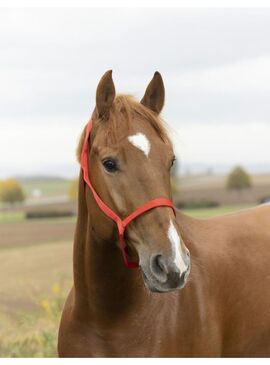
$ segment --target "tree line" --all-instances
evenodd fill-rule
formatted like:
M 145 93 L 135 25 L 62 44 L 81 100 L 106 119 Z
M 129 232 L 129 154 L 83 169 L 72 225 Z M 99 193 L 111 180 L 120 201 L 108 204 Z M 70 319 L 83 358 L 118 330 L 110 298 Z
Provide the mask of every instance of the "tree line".
M 22 203 L 26 198 L 22 185 L 15 179 L 9 178 L 10 179 L 0 180 L 0 202 L 11 205 L 17 203 Z M 235 190 L 239 191 L 245 189 L 251 188 L 252 184 L 251 177 L 244 168 L 240 166 L 236 166 L 228 175 L 226 181 L 226 188 L 229 190 Z M 68 195 L 71 200 L 76 200 L 78 192 L 78 178 L 71 181 L 68 191 Z M 174 171 L 171 181 L 172 183 L 172 189 L 176 191 L 176 172 Z

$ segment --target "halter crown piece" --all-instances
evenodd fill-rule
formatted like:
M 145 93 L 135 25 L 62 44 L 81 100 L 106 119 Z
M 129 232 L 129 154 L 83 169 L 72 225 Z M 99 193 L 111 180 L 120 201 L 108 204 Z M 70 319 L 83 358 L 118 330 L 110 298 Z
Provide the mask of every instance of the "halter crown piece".
M 147 202 L 143 205 L 137 208 L 134 212 L 129 215 L 123 220 L 103 202 L 93 187 L 89 177 L 88 162 L 89 158 L 89 147 L 88 143 L 92 127 L 92 123 L 91 119 L 87 125 L 85 138 L 81 155 L 81 166 L 83 173 L 83 178 L 85 182 L 91 190 L 96 202 L 105 215 L 112 219 L 116 223 L 118 230 L 119 235 L 122 254 L 125 265 L 129 268 L 138 268 L 138 263 L 129 261 L 125 249 L 124 236 L 124 232 L 127 225 L 133 220 L 147 211 L 160 206 L 170 207 L 176 216 L 175 208 L 171 200 L 164 198 L 159 198 L 151 200 Z

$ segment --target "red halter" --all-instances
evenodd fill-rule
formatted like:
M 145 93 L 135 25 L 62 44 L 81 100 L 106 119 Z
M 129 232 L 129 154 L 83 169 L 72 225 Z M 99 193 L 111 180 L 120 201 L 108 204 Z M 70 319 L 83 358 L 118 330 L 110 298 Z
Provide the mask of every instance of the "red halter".
M 159 198 L 149 201 L 142 206 L 138 208 L 132 213 L 123 220 L 103 202 L 93 187 L 89 177 L 88 164 L 88 142 L 92 127 L 92 121 L 90 121 L 87 126 L 86 133 L 81 156 L 81 167 L 83 171 L 83 176 L 84 180 L 87 184 L 91 190 L 96 201 L 101 210 L 117 224 L 120 239 L 120 243 L 123 257 L 125 265 L 129 268 L 136 268 L 139 266 L 138 263 L 129 261 L 125 250 L 124 236 L 124 232 L 126 227 L 131 221 L 135 219 L 140 215 L 156 207 L 165 206 L 171 208 L 176 216 L 175 208 L 171 200 L 164 198 Z

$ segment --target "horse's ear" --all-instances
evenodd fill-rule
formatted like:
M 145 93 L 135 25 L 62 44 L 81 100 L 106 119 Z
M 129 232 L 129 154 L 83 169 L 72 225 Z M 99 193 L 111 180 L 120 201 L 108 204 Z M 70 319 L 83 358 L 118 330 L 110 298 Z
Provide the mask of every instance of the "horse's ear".
M 141 101 L 141 103 L 145 106 L 158 114 L 160 113 L 163 107 L 165 98 L 165 93 L 164 84 L 160 73 L 156 71 L 145 92 L 144 96 Z
M 98 117 L 106 118 L 110 115 L 109 114 L 110 109 L 115 97 L 115 87 L 112 78 L 112 70 L 108 70 L 102 77 L 98 85 L 96 93 L 96 108 L 98 115 Z

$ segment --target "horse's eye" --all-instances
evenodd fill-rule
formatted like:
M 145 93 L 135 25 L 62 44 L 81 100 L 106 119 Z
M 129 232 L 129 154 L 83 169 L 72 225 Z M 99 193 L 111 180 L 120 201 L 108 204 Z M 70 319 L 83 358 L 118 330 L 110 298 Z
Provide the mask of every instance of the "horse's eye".
M 114 172 L 118 170 L 117 163 L 116 161 L 110 158 L 103 160 L 102 162 L 105 169 L 109 172 Z

